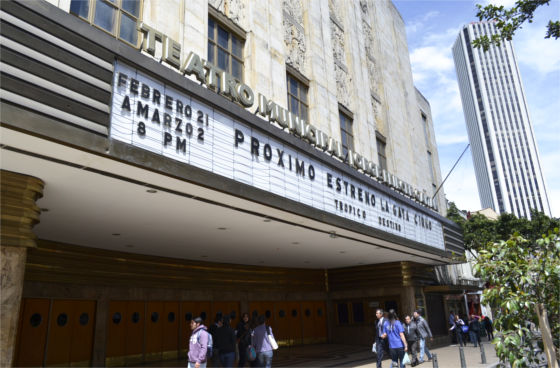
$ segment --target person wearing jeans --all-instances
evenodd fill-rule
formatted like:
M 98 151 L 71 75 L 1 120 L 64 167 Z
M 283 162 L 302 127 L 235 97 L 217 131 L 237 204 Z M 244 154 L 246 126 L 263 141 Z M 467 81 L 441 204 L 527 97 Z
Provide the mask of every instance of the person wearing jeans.
M 460 319 L 458 315 L 455 315 L 455 320 L 453 325 L 451 326 L 450 331 L 454 332 L 459 342 L 461 347 L 463 346 L 463 334 L 461 330 L 461 327 L 465 325 L 464 320 Z M 466 340 L 465 342 L 465 347 L 466 345 Z
M 389 312 L 389 320 L 384 323 L 383 329 L 383 333 L 382 337 L 388 339 L 389 345 L 389 350 L 393 365 L 396 363 L 402 368 L 405 368 L 405 366 L 402 361 L 403 361 L 404 355 L 408 348 L 408 344 L 405 337 L 404 333 L 404 329 L 401 323 L 396 318 L 396 313 L 392 308 Z
M 253 335 L 253 345 L 257 354 L 257 358 L 259 362 L 260 367 L 266 368 L 270 368 L 272 365 L 273 349 L 269 341 L 268 335 L 274 337 L 271 327 L 265 325 L 266 317 L 261 314 L 258 318 L 258 322 L 259 326 L 254 330 Z
M 428 349 L 425 343 L 427 338 L 430 337 L 430 340 L 433 341 L 433 337 L 430 329 L 426 320 L 421 317 L 421 310 L 415 310 L 413 314 L 417 327 L 418 333 L 420 336 L 419 344 L 420 346 L 419 363 L 423 363 L 424 354 L 425 352 L 429 360 L 432 360 L 432 355 Z
M 479 327 L 478 316 L 473 315 L 472 317 L 471 315 L 471 321 L 469 325 L 469 332 L 471 340 L 474 344 L 475 349 L 477 347 L 477 343 L 480 338 L 479 335 Z
M 235 330 L 230 326 L 231 319 L 230 315 L 225 314 L 222 319 L 223 323 L 221 328 L 217 329 L 215 336 L 214 346 L 218 349 L 219 360 L 223 368 L 229 368 L 233 367 L 233 363 L 235 359 L 235 350 L 237 343 L 237 339 L 235 334 Z

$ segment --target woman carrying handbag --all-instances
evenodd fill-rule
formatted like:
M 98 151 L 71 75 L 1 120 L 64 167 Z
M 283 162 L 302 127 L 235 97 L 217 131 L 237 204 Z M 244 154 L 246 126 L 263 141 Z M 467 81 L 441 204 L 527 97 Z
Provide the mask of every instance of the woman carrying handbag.
M 460 344 L 460 346 L 463 346 L 463 333 L 462 329 L 463 327 L 467 327 L 462 319 L 460 319 L 458 315 L 455 315 L 455 320 L 453 325 L 451 326 L 450 331 L 453 331 L 456 337 Z M 466 343 L 465 341 L 465 345 L 466 347 Z

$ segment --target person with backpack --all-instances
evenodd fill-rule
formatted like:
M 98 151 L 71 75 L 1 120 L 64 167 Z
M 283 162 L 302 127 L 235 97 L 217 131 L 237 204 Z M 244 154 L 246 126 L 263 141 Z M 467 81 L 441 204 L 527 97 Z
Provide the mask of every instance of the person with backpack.
M 247 361 L 246 352 L 247 347 L 250 345 L 250 339 L 248 344 L 247 336 L 249 333 L 249 317 L 248 313 L 243 313 L 241 319 L 238 323 L 236 327 L 236 337 L 238 342 L 239 356 L 238 367 L 244 367 Z
M 233 367 L 233 363 L 235 359 L 235 355 L 237 340 L 234 329 L 230 325 L 231 320 L 231 316 L 227 314 L 223 316 L 223 322 L 222 327 L 217 330 L 216 334 L 216 338 L 214 342 L 215 347 L 218 349 L 219 358 L 221 365 L 225 368 L 229 368 Z
M 403 361 L 404 356 L 408 349 L 408 344 L 404 335 L 404 329 L 400 321 L 397 320 L 397 315 L 394 309 L 390 309 L 388 314 L 389 320 L 384 322 L 382 338 L 387 338 L 389 345 L 389 350 L 393 366 L 396 362 L 402 368 L 406 368 L 402 361 Z
M 213 341 L 215 341 L 217 329 L 221 328 L 223 322 L 223 318 L 221 315 L 217 315 L 215 319 L 215 323 L 213 325 L 209 327 L 207 331 L 212 337 Z M 211 367 L 220 367 L 220 364 L 218 350 L 219 349 L 213 348 L 211 357 L 212 361 Z
M 254 340 L 253 335 L 254 337 L 254 331 L 258 326 L 258 318 L 256 317 L 252 317 L 249 322 L 249 330 L 248 335 L 250 335 L 245 337 L 249 340 L 249 344 L 253 346 L 254 348 Z M 260 366 L 259 359 L 257 358 L 253 360 L 249 360 L 250 367 L 258 367 Z
M 206 330 L 206 326 L 202 325 L 202 318 L 197 317 L 192 319 L 190 325 L 192 332 L 190 339 L 188 357 L 188 368 L 207 368 L 207 360 L 212 354 L 212 337 Z
M 259 326 L 254 330 L 253 335 L 253 341 L 255 349 L 257 353 L 257 358 L 259 362 L 259 366 L 263 368 L 269 368 L 272 366 L 273 348 L 268 337 L 271 336 L 274 338 L 271 328 L 265 324 L 267 318 L 261 314 L 258 318 L 258 322 Z
M 454 332 L 456 337 L 460 344 L 460 346 L 463 346 L 463 333 L 462 329 L 465 325 L 464 320 L 460 319 L 458 314 L 456 315 L 455 316 L 455 320 L 453 325 L 451 326 L 450 331 Z M 466 345 L 466 340 L 465 342 L 465 347 Z
M 426 345 L 426 340 L 429 336 L 431 341 L 433 341 L 433 336 L 427 322 L 421 315 L 421 310 L 415 310 L 413 314 L 417 326 L 418 334 L 420 339 L 419 342 L 420 349 L 419 360 L 419 364 L 423 364 L 424 354 L 425 352 L 429 362 L 432 358 L 432 355 Z
M 489 341 L 491 341 L 494 339 L 493 330 L 493 326 L 492 321 L 487 315 L 484 319 L 484 326 L 487 332 Z

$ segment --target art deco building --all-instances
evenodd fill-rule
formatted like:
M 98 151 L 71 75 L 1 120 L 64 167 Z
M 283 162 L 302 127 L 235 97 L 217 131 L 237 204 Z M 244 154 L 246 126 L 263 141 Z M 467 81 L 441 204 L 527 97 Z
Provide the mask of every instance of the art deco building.
M 512 41 L 503 41 L 500 47 L 492 45 L 488 52 L 472 48 L 471 41 L 484 34 L 490 37 L 497 32 L 494 22 L 475 22 L 464 26 L 457 38 L 453 47 L 454 59 L 460 90 L 467 129 L 472 149 L 472 154 L 480 199 L 483 208 L 491 208 L 500 213 L 508 212 L 520 217 L 530 218 L 530 208 L 537 209 L 551 216 L 551 209 L 544 175 L 542 171 L 539 153 L 521 77 Z
M 447 264 L 464 249 L 460 227 L 445 218 L 444 193 L 432 198 L 442 179 L 429 103 L 413 86 L 404 22 L 391 1 L 289 0 L 197 0 L 39 0 L 35 1 L 0 1 L 1 71 L 2 352 L 0 366 L 118 366 L 185 357 L 189 346 L 190 321 L 199 315 L 209 326 L 217 316 L 230 315 L 234 328 L 243 313 L 265 316 L 282 346 L 334 342 L 359 345 L 371 341 L 376 308 L 394 308 L 402 315 L 423 308 L 436 336 L 431 346 L 447 344 L 446 305 L 433 273 L 434 266 Z

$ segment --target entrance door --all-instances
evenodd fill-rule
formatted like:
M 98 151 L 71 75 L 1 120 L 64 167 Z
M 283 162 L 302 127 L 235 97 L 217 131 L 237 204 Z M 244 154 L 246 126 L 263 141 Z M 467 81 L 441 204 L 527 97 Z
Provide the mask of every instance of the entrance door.
M 289 313 L 288 318 L 290 327 L 289 338 L 291 345 L 302 345 L 302 327 L 301 306 L 301 302 L 288 302 Z
M 399 318 L 402 320 L 404 320 L 404 316 L 401 316 L 399 312 L 398 306 L 398 302 L 395 300 L 386 300 L 385 303 L 385 311 L 390 311 L 388 310 L 394 309 L 397 314 L 399 314 Z
M 185 358 L 188 354 L 190 338 L 192 331 L 190 325 L 192 319 L 197 316 L 197 302 L 181 302 L 180 332 L 181 339 L 180 342 L 180 356 Z
M 109 301 L 109 307 L 107 333 L 106 362 L 106 367 L 124 366 L 124 361 L 127 331 L 126 330 L 127 301 Z
M 240 320 L 241 317 L 240 312 L 240 303 L 238 302 L 227 302 L 227 308 L 226 306 L 227 313 L 229 313 L 231 317 L 231 325 L 235 330 L 235 328 Z
M 164 308 L 164 302 L 147 302 L 146 327 L 145 332 L 146 330 L 145 361 L 147 362 L 158 361 L 162 360 L 163 346 L 163 330 Z
M 202 324 L 206 326 L 207 328 L 210 327 L 213 322 L 213 321 L 211 317 L 211 302 L 196 302 L 197 309 L 197 313 L 194 317 L 199 316 L 202 320 Z
M 15 365 L 21 367 L 32 367 L 43 366 L 46 346 L 48 325 L 49 325 L 49 313 L 51 300 L 47 299 L 23 299 L 21 303 L 24 303 L 21 321 L 19 345 L 17 348 L 18 356 L 17 354 Z
M 229 314 L 227 310 L 227 302 L 220 301 L 222 302 L 212 302 L 212 310 L 211 319 L 210 323 L 212 324 L 215 322 L 215 318 L 219 316 L 223 318 L 225 315 Z M 232 322 L 231 326 L 235 329 L 235 326 Z
M 315 318 L 314 303 L 311 301 L 305 301 L 301 303 L 301 310 L 302 314 L 301 315 L 303 331 L 303 345 L 315 344 Z
M 163 328 L 163 360 L 173 359 L 177 359 L 179 348 L 179 324 L 180 302 L 164 302 Z
M 123 316 L 126 328 L 126 334 L 124 352 L 124 365 L 130 365 L 137 364 L 143 361 L 145 314 L 146 303 L 143 301 L 126 301 L 126 313 L 124 317 Z
M 261 302 L 261 309 L 262 313 L 266 318 L 266 324 L 271 327 L 272 327 L 273 331 L 273 333 L 276 337 L 277 330 L 276 332 L 276 322 L 275 303 L 273 302 Z
M 279 346 L 290 346 L 290 325 L 288 316 L 290 315 L 288 308 L 289 307 L 288 302 L 276 302 L 275 305 L 276 329 L 274 333 Z
M 257 317 L 262 314 L 262 309 L 261 302 L 250 302 L 249 305 L 249 316 L 250 318 Z
M 328 340 L 327 324 L 326 311 L 326 301 L 314 301 L 313 304 L 313 310 L 315 322 L 315 333 L 316 343 L 326 343 Z

